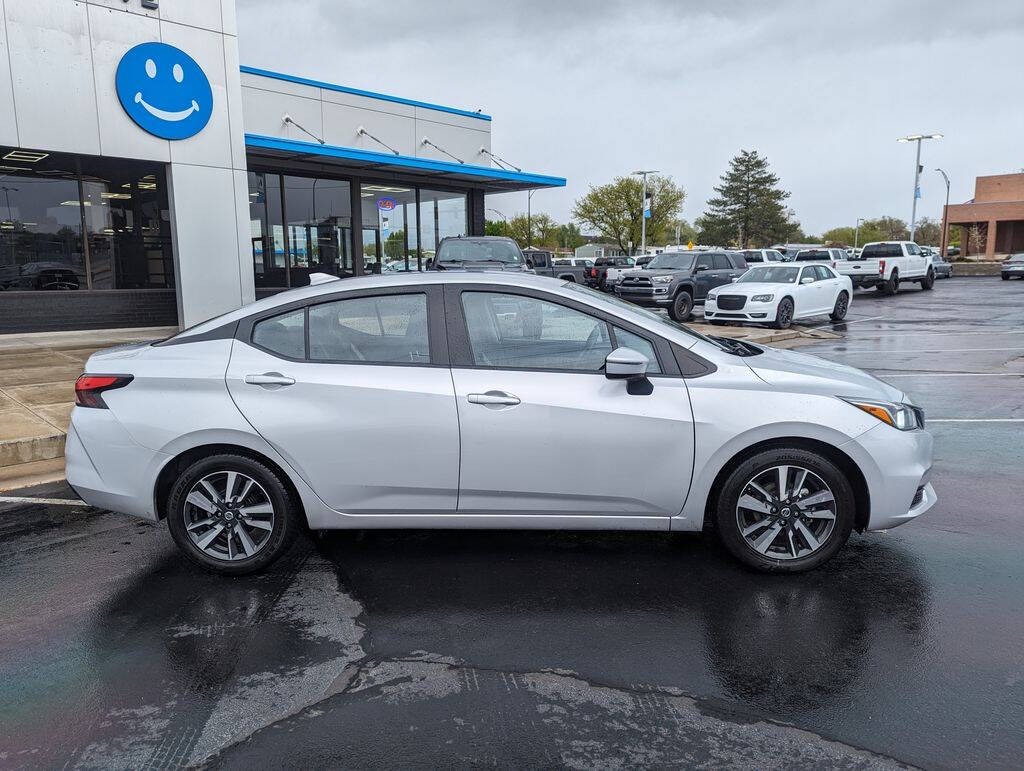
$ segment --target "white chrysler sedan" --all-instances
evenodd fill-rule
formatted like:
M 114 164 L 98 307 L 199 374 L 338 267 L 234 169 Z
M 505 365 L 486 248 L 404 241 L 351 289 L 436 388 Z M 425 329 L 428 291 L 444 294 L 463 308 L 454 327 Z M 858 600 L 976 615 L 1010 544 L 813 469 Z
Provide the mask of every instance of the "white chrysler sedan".
M 704 308 L 704 318 L 714 324 L 724 324 L 730 322 L 753 322 L 768 323 L 779 329 L 788 328 L 794 320 L 827 315 L 834 321 L 842 321 L 848 312 L 853 294 L 851 278 L 839 274 L 827 264 L 812 263 L 808 264 L 777 264 L 753 267 L 735 281 L 709 293 Z
M 93 354 L 78 382 L 66 450 L 67 480 L 92 505 L 166 523 L 185 556 L 207 568 L 234 575 L 258 570 L 282 554 L 302 528 L 520 528 L 694 531 L 712 527 L 737 559 L 757 569 L 794 573 L 821 565 L 841 548 L 851 532 L 894 527 L 924 513 L 937 500 L 931 484 L 932 444 L 922 413 L 901 391 L 853 368 L 806 355 L 702 336 L 655 314 L 578 285 L 525 274 L 438 272 L 321 281 L 265 299 L 159 342 L 125 346 Z M 616 458 L 594 475 L 592 457 Z

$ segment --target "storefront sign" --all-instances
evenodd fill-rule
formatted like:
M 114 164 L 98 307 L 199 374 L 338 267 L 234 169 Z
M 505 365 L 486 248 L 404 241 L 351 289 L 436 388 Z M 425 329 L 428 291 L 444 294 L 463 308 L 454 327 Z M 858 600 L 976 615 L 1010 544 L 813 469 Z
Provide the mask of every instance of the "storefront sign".
M 124 54 L 118 66 L 115 82 L 118 98 L 127 115 L 145 131 L 159 137 L 172 140 L 186 139 L 199 133 L 210 120 L 213 104 L 212 90 L 208 78 L 199 66 L 189 55 L 177 48 L 163 43 L 152 42 L 137 45 Z
M 376 203 L 379 210 L 384 211 L 391 211 L 395 209 L 397 204 L 394 198 L 385 196 L 377 199 Z

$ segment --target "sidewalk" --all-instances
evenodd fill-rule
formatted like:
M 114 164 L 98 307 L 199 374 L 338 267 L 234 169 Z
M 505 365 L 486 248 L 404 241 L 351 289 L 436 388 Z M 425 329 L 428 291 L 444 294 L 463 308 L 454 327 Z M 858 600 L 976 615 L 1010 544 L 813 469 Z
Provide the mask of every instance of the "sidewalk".
M 163 338 L 175 333 L 177 328 L 143 328 L 40 333 L 16 335 L 0 335 L 0 492 L 63 479 L 63 456 L 66 431 L 74 399 L 74 382 L 82 372 L 88 356 L 97 350 L 121 344 Z M 715 326 L 695 322 L 689 325 L 698 332 L 788 348 L 818 339 L 838 336 L 828 331 L 797 327 L 782 331 L 754 327 Z
M 63 454 L 66 430 L 74 399 L 74 382 L 82 372 L 88 356 L 97 350 L 120 344 L 161 338 L 177 332 L 176 328 L 159 327 L 8 335 L 0 335 L 0 491 L 63 478 Z

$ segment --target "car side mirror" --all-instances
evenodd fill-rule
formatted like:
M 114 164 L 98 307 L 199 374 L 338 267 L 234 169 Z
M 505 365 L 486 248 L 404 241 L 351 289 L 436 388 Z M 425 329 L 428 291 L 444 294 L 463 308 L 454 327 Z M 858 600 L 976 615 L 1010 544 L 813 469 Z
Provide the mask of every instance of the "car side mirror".
M 803 284 L 807 284 L 814 283 L 814 279 L 815 278 L 807 276 L 809 277 L 804 277 L 802 278 L 800 283 Z
M 605 374 L 607 379 L 620 379 L 627 380 L 627 392 L 631 395 L 648 395 L 653 392 L 653 386 L 647 378 L 647 373 L 649 366 L 649 361 L 646 356 L 633 349 L 626 347 L 620 347 L 613 350 L 605 359 Z
M 695 268 L 695 272 L 700 272 L 705 271 L 708 269 L 706 265 L 697 265 Z

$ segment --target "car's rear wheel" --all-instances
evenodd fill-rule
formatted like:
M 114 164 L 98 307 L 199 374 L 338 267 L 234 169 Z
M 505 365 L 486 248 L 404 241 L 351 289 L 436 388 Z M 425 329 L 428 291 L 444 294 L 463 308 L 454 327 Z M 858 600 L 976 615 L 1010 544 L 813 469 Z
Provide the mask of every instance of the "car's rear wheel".
M 678 322 L 685 322 L 690 318 L 693 308 L 693 299 L 689 292 L 685 291 L 680 291 L 676 296 L 669 309 L 669 314 L 672 319 Z
M 761 452 L 746 460 L 731 472 L 721 490 L 716 507 L 717 531 L 727 549 L 742 562 L 761 571 L 793 573 L 815 568 L 835 555 L 851 534 L 855 513 L 855 503 L 852 489 L 843 472 L 829 459 L 815 452 L 797 448 L 773 448 Z
M 1006 274 L 1001 274 L 1001 279 L 1004 280 L 1009 280 L 1009 276 Z
M 793 300 L 787 297 L 781 300 L 777 308 L 776 318 L 772 325 L 775 329 L 787 329 L 792 323 L 794 312 L 794 305 Z
M 255 459 L 243 455 L 219 454 L 198 460 L 183 472 L 172 487 L 167 506 L 169 530 L 177 544 L 190 560 L 207 569 L 225 574 L 238 575 L 257 571 L 267 566 L 287 550 L 299 530 L 298 507 L 289 489 L 278 473 Z
M 929 268 L 927 272 L 926 276 L 920 283 L 922 290 L 930 290 L 933 288 L 935 281 L 935 274 L 933 269 Z
M 889 296 L 895 295 L 898 291 L 899 287 L 899 274 L 895 269 L 889 279 L 878 284 L 877 289 L 883 294 Z
M 830 319 L 834 321 L 842 321 L 847 314 L 849 306 L 849 297 L 846 291 L 842 291 L 837 298 L 833 311 L 830 315 Z

